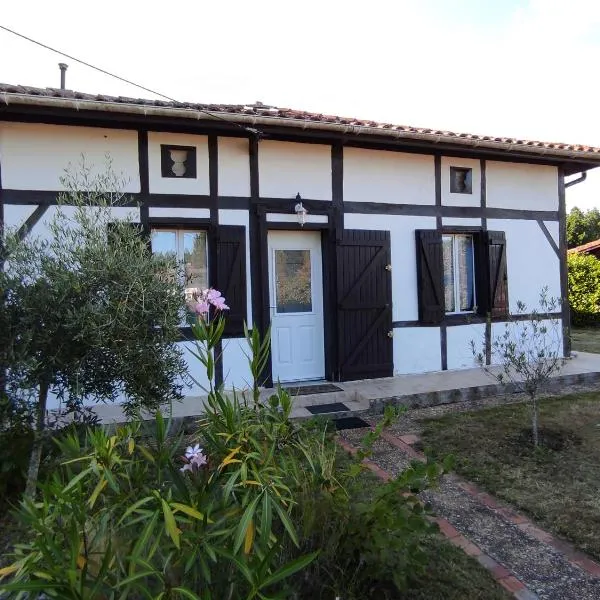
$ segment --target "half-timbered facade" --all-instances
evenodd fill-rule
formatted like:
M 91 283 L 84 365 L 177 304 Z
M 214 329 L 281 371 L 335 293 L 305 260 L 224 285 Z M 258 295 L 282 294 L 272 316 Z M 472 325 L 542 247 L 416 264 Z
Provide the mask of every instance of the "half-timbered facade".
M 272 350 L 269 368 L 270 381 L 349 380 L 472 367 L 471 339 L 491 339 L 520 301 L 535 309 L 541 288 L 547 286 L 551 296 L 566 298 L 565 185 L 600 162 L 600 149 L 465 135 L 312 114 L 263 106 L 196 105 L 118 98 L 0 85 L 0 223 L 42 235 L 61 187 L 60 176 L 83 155 L 88 165 L 102 166 L 109 154 L 114 171 L 124 174 L 132 212 L 150 238 L 154 252 L 176 252 L 196 286 L 212 285 L 222 291 L 231 307 L 217 380 L 242 388 L 248 381 L 242 323 L 265 330 L 271 324 Z M 186 330 L 183 326 L 181 343 L 193 369 Z M 570 317 L 565 303 L 561 315 L 566 332 Z M 564 336 L 564 353 L 569 354 L 568 336 Z

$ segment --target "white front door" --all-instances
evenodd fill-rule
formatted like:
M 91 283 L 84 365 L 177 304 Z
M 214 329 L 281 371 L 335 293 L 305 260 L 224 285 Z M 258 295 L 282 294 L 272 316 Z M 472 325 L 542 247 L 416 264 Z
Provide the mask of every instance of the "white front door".
M 324 329 L 321 236 L 319 232 L 305 231 L 300 232 L 284 231 L 269 231 L 268 236 L 271 327 L 272 372 L 273 380 L 282 382 L 323 379 L 325 374 L 324 359 Z

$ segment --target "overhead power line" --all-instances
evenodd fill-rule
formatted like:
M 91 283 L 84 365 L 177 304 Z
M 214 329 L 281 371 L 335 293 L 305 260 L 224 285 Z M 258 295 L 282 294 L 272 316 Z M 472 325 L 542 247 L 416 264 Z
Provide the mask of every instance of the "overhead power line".
M 134 82 L 130 80 L 103 69 L 83 60 L 68 54 L 62 51 L 47 45 L 5 26 L 0 24 L 0 29 L 12 34 L 52 52 L 90 68 L 106 75 L 172 102 L 179 103 L 179 101 L 171 97 Z M 251 133 L 258 134 L 257 130 L 245 126 L 204 109 L 194 109 L 211 117 L 236 126 L 241 128 Z

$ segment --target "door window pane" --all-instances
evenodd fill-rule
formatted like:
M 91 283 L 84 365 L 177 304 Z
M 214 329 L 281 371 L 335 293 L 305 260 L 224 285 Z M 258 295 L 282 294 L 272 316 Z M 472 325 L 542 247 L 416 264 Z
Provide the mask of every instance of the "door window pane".
M 455 296 L 454 273 L 453 239 L 453 236 L 443 236 L 443 263 L 444 281 L 445 303 L 445 312 L 455 312 Z
M 473 241 L 472 236 L 466 235 L 456 235 L 455 239 L 458 267 L 458 281 L 459 305 L 461 311 L 471 311 L 474 307 L 474 288 L 473 265 Z
M 274 250 L 276 298 L 276 309 L 278 313 L 291 313 L 312 312 L 311 265 L 310 250 Z

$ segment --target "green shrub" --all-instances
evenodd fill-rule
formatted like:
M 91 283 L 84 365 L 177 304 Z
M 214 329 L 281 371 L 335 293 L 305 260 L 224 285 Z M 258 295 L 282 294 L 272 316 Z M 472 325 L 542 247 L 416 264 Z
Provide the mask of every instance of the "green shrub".
M 280 386 L 267 402 L 259 402 L 256 386 L 248 398 L 213 387 L 214 353 L 223 330 L 223 317 L 219 313 L 209 321 L 203 313 L 192 330 L 198 338 L 196 354 L 211 380 L 205 413 L 193 438 L 170 434 L 171 424 L 157 411 L 151 432 L 138 419 L 111 432 L 101 427 L 89 427 L 84 438 L 75 432 L 57 440 L 62 462 L 40 486 L 39 500 L 25 497 L 16 514 L 20 524 L 30 535 L 14 551 L 11 564 L 0 570 L 0 590 L 9 598 L 42 596 L 69 600 L 161 598 L 166 599 L 234 600 L 279 598 L 316 599 L 383 597 L 405 587 L 411 578 L 423 573 L 428 561 L 423 544 L 434 529 L 415 493 L 435 482 L 444 469 L 437 465 L 416 463 L 367 498 L 359 478 L 364 468 L 362 461 L 393 416 L 389 410 L 379 427 L 364 438 L 365 450 L 354 459 L 341 461 L 334 437 L 325 421 L 301 422 L 291 421 L 292 399 Z M 269 347 L 253 332 L 248 334 L 252 372 L 258 375 Z
M 600 260 L 591 255 L 577 254 L 568 254 L 568 263 L 569 302 L 571 309 L 573 325 L 583 325 L 600 323 Z

